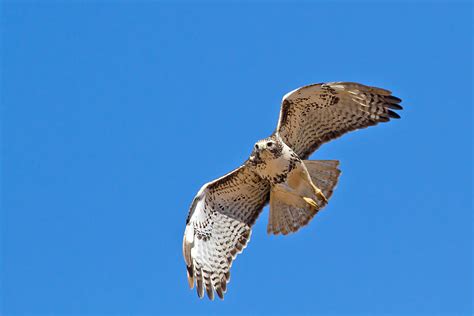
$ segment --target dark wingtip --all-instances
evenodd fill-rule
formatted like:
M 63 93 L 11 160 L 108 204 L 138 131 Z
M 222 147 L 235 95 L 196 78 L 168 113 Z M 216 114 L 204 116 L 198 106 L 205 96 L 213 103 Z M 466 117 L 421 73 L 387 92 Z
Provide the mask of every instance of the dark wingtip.
M 387 110 L 387 113 L 390 118 L 399 119 L 400 119 L 400 114 L 399 116 L 396 112 L 389 110 Z
M 227 281 L 225 278 L 221 280 L 221 288 L 223 293 L 226 293 L 227 289 Z
M 196 291 L 199 298 L 202 299 L 204 295 L 202 295 L 204 294 L 198 291 L 200 290 L 198 290 Z
M 392 95 L 388 95 L 390 96 L 386 96 L 385 98 L 388 102 L 393 103 L 398 103 L 402 102 L 402 99 L 399 98 Z
M 202 279 L 201 278 L 197 278 L 196 285 L 196 290 L 198 297 L 202 299 L 204 295 L 204 291 Z
M 403 107 L 401 105 L 397 104 L 388 104 L 387 107 L 391 109 L 398 110 L 403 110 Z
M 208 298 L 212 301 L 214 300 L 214 292 L 211 286 L 207 287 L 206 286 L 206 290 Z
M 222 300 L 224 299 L 224 294 L 221 288 L 216 288 L 216 292 L 219 298 Z

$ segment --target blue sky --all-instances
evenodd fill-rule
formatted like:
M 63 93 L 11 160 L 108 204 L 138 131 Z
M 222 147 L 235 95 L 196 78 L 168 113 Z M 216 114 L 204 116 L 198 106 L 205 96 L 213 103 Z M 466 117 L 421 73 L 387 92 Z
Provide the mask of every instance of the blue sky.
M 2 315 L 32 315 L 273 314 L 391 314 L 470 315 L 472 296 L 472 7 L 467 3 L 309 3 L 244 3 L 98 2 L 6 2 L 2 2 L 1 91 L 1 283 Z M 190 202 L 201 185 L 240 165 L 248 156 L 255 141 L 270 134 L 276 126 L 281 97 L 290 90 L 312 82 L 353 81 L 387 88 L 403 99 L 402 119 L 350 134 L 322 147 L 312 159 L 340 159 L 343 173 L 330 205 L 299 233 L 282 238 L 266 235 L 267 207 L 256 222 L 248 249 L 236 259 L 225 301 L 198 300 L 196 293 L 188 289 L 181 251 L 182 235 Z

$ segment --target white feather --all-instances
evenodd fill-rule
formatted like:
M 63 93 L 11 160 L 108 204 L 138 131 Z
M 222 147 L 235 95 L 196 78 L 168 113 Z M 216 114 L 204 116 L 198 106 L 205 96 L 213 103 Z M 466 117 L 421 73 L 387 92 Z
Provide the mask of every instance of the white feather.
M 290 95 L 300 89 L 301 88 L 296 88 L 298 89 L 295 89 L 289 92 L 283 96 L 282 101 L 282 102 Z

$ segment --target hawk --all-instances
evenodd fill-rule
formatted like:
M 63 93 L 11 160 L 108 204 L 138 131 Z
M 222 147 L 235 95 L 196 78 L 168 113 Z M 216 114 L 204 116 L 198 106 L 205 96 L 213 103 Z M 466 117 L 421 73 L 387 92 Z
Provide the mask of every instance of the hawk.
M 220 178 L 203 185 L 192 202 L 187 220 L 183 241 L 183 253 L 187 269 L 187 278 L 191 289 L 196 285 L 198 297 L 202 298 L 205 290 L 209 299 L 214 300 L 214 292 L 223 300 L 230 277 L 230 270 L 233 260 L 248 245 L 252 226 L 265 205 L 269 202 L 270 208 L 267 230 L 269 234 L 286 234 L 295 232 L 306 224 L 328 203 L 340 175 L 339 160 L 307 160 L 311 154 L 323 144 L 348 132 L 388 121 L 392 118 L 401 118 L 394 110 L 401 110 L 400 99 L 392 95 L 390 91 L 383 89 L 350 82 L 333 82 L 308 85 L 289 92 L 283 98 L 277 128 L 268 138 L 257 141 L 250 156 L 241 166 Z

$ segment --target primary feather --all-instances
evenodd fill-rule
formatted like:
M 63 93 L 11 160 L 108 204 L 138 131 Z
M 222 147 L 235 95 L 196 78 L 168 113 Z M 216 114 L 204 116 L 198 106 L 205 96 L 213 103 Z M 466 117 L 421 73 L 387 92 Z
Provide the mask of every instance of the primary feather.
M 253 224 L 268 200 L 269 184 L 261 181 L 257 175 L 244 165 L 228 174 L 212 182 L 205 184 L 193 201 L 187 222 L 183 244 L 183 254 L 187 265 L 188 279 L 191 288 L 196 284 L 199 297 L 203 297 L 205 289 L 210 299 L 214 298 L 213 291 L 217 293 L 219 297 L 223 298 L 230 275 L 229 271 L 233 260 L 246 246 L 249 240 L 251 232 L 250 228 Z
M 399 118 L 398 114 L 393 111 L 402 109 L 399 98 L 392 96 L 390 91 L 379 88 L 371 87 L 356 83 L 346 82 L 332 82 L 334 83 L 314 84 L 299 88 L 285 95 L 282 102 L 278 125 L 276 131 L 287 145 L 291 147 L 301 159 L 305 159 L 324 143 L 351 131 L 375 125 L 381 122 L 387 122 L 392 118 Z
M 334 82 L 309 85 L 292 91 L 283 97 L 277 128 L 271 136 L 256 143 L 254 151 L 249 159 L 240 167 L 220 178 L 204 185 L 193 200 L 186 223 L 186 227 L 183 242 L 183 254 L 186 264 L 189 287 L 196 286 L 198 296 L 202 298 L 206 292 L 209 298 L 213 300 L 215 292 L 222 300 L 230 278 L 230 270 L 233 260 L 248 245 L 252 226 L 265 205 L 271 200 L 269 224 L 267 230 L 273 234 L 294 232 L 308 223 L 319 210 L 324 207 L 332 194 L 339 177 L 338 161 L 305 161 L 321 145 L 350 131 L 367 127 L 399 117 L 393 110 L 401 110 L 400 99 L 391 95 L 391 91 L 349 82 Z

